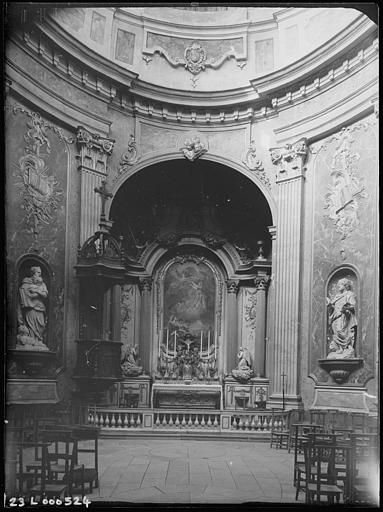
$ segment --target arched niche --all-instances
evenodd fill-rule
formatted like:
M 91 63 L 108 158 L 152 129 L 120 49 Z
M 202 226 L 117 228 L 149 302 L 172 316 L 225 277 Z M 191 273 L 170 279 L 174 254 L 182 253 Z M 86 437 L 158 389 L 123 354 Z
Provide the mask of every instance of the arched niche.
M 326 313 L 325 323 L 326 343 L 324 349 L 324 357 L 329 358 L 352 358 L 357 357 L 360 353 L 359 345 L 360 341 L 358 334 L 361 332 L 360 297 L 360 282 L 357 270 L 353 267 L 347 265 L 339 267 L 333 270 L 328 279 L 326 285 Z M 347 343 L 352 346 L 353 352 L 342 345 Z M 345 350 L 344 354 L 341 350 Z
M 43 258 L 36 254 L 28 253 L 19 258 L 16 264 L 14 291 L 13 323 L 14 329 L 10 348 L 23 349 L 23 338 L 18 339 L 19 336 L 23 336 L 23 330 L 22 326 L 26 324 L 25 309 L 22 304 L 23 298 L 20 296 L 26 292 L 21 291 L 24 282 L 28 285 L 32 276 L 31 269 L 37 267 L 41 269 L 41 278 L 47 290 L 47 297 L 40 296 L 38 308 L 40 310 L 46 309 L 43 311 L 45 318 L 45 327 L 43 335 L 43 344 L 51 351 L 55 351 L 59 348 L 55 344 L 55 340 L 52 339 L 52 334 L 53 326 L 51 321 L 52 313 L 52 288 L 53 272 L 47 261 Z M 30 350 L 42 351 L 39 347 L 34 348 L 30 345 Z

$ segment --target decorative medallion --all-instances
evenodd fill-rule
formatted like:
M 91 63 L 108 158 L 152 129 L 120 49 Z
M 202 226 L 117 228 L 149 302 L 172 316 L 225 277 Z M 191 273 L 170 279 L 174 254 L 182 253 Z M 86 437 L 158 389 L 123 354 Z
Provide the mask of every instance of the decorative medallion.
M 348 128 L 343 128 L 336 138 L 338 142 L 333 155 L 330 174 L 332 182 L 328 187 L 328 191 L 325 196 L 325 203 L 324 208 L 328 210 L 327 217 L 334 223 L 336 231 L 341 234 L 341 240 L 345 240 L 359 223 L 358 217 L 359 199 L 368 197 L 357 175 L 360 155 L 351 148 L 354 141 L 352 130 L 349 126 Z
M 185 63 L 185 68 L 189 70 L 192 74 L 197 74 L 205 69 L 204 63 L 206 60 L 206 51 L 198 42 L 194 42 L 186 48 L 184 53 Z
M 21 157 L 18 162 L 18 186 L 22 189 L 23 201 L 23 208 L 25 212 L 25 222 L 31 229 L 34 235 L 35 243 L 37 242 L 37 237 L 44 225 L 48 225 L 52 220 L 54 212 L 58 210 L 58 204 L 62 199 L 63 193 L 55 176 L 49 174 L 49 169 L 46 165 L 42 157 L 48 156 L 51 152 L 51 148 L 49 140 L 46 133 L 46 129 L 50 129 L 59 137 L 60 141 L 67 143 L 73 143 L 74 139 L 65 137 L 61 129 L 42 119 L 39 113 L 26 111 L 22 106 L 16 106 L 12 109 L 14 114 L 21 112 L 26 113 L 31 120 L 27 122 L 28 130 L 24 137 L 26 143 L 24 156 Z

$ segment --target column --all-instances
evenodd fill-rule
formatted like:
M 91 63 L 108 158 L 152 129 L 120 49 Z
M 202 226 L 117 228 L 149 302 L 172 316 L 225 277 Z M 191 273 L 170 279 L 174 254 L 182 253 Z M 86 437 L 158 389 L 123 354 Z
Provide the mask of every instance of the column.
M 230 371 L 237 366 L 238 342 L 238 314 L 237 295 L 239 287 L 239 282 L 234 280 L 226 280 L 227 290 L 227 313 L 226 336 L 226 364 L 224 370 L 225 373 Z
M 301 403 L 301 398 L 299 394 L 299 303 L 301 251 L 302 216 L 303 184 L 306 158 L 308 151 L 306 139 L 302 139 L 293 144 L 288 144 L 284 147 L 270 149 L 272 162 L 276 167 L 277 173 L 276 182 L 278 190 L 277 194 L 278 216 L 277 224 L 278 234 L 276 241 L 276 252 L 273 264 L 275 275 L 275 288 L 273 330 L 272 335 L 274 358 L 271 378 L 271 390 L 270 401 L 278 405 L 282 405 L 282 397 L 284 393 L 286 408 L 298 407 Z
M 118 284 L 113 285 L 112 292 L 112 341 L 121 341 L 121 286 L 118 282 Z
M 257 377 L 265 377 L 265 345 L 266 323 L 266 296 L 267 288 L 270 278 L 267 274 L 258 271 L 258 274 L 254 281 L 257 291 L 257 319 L 255 331 L 254 365 L 254 370 Z
M 114 144 L 114 140 L 101 137 L 100 135 L 92 133 L 80 126 L 77 128 L 77 144 L 79 151 L 77 158 L 79 161 L 78 169 L 80 173 L 81 189 L 80 210 L 80 246 L 98 230 L 98 225 L 100 220 L 101 206 L 101 199 L 99 195 L 94 192 L 94 188 L 100 188 L 103 181 L 107 179 L 107 158 L 112 152 Z
M 152 336 L 151 338 L 152 318 L 152 298 L 151 294 L 152 286 L 152 280 L 151 276 L 146 278 L 140 278 L 139 286 L 141 293 L 140 325 L 139 348 L 140 359 L 145 373 L 150 371 Z

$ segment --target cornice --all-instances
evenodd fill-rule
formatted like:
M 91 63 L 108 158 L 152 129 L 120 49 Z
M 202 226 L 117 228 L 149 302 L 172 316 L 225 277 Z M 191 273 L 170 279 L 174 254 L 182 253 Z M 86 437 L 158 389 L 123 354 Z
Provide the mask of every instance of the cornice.
M 292 83 L 302 82 L 319 73 L 343 56 L 362 41 L 367 39 L 377 32 L 377 27 L 373 22 L 363 15 L 361 15 L 346 27 L 347 28 L 335 36 L 315 50 L 297 61 L 276 71 L 250 81 L 255 90 L 261 97 L 266 95 L 270 97 L 276 90 L 287 90 L 292 87 Z

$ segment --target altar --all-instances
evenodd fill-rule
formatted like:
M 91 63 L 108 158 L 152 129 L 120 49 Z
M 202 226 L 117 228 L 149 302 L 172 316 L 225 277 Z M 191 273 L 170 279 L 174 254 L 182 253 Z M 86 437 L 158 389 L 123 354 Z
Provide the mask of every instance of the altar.
M 222 409 L 223 405 L 222 398 L 222 386 L 217 383 L 192 383 L 188 384 L 183 381 L 169 383 L 159 382 L 152 383 L 152 398 L 151 402 L 154 408 L 194 409 Z

